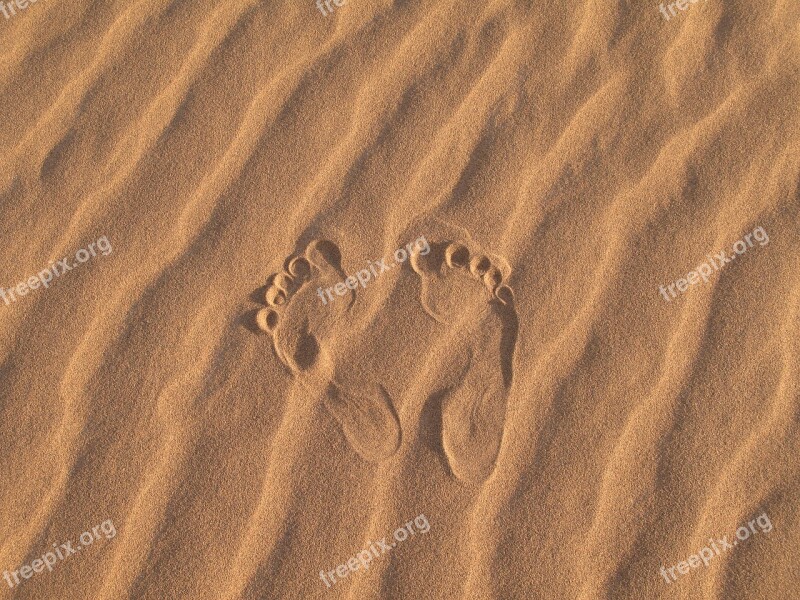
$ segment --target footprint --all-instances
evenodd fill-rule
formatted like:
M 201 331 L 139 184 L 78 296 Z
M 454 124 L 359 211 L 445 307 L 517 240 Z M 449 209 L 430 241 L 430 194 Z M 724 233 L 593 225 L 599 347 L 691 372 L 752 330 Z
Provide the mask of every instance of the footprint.
M 437 393 L 441 395 L 442 446 L 453 474 L 461 480 L 476 483 L 484 481 L 494 470 L 504 430 L 508 394 L 512 381 L 512 363 L 518 331 L 518 322 L 512 289 L 504 284 L 505 276 L 499 265 L 502 261 L 469 249 L 465 243 L 445 242 L 432 244 L 428 255 L 413 254 L 410 261 L 412 268 L 421 278 L 421 305 L 433 319 L 451 326 L 451 334 L 446 338 L 444 364 L 451 365 L 458 374 L 455 384 Z
M 268 276 L 264 300 L 267 307 L 257 311 L 256 322 L 260 330 L 271 335 L 276 355 L 302 384 L 312 392 L 322 394 L 327 408 L 340 425 L 348 442 L 361 457 L 372 462 L 383 460 L 394 454 L 399 447 L 401 439 L 399 420 L 391 400 L 381 385 L 369 383 L 365 386 L 369 392 L 365 394 L 338 382 L 338 374 L 346 371 L 344 365 L 337 365 L 334 342 L 355 328 L 349 326 L 350 310 L 356 298 L 353 290 L 347 289 L 343 296 L 325 292 L 348 278 L 341 266 L 341 254 L 337 246 L 330 241 L 318 240 L 310 243 L 302 255 L 288 257 L 284 271 Z

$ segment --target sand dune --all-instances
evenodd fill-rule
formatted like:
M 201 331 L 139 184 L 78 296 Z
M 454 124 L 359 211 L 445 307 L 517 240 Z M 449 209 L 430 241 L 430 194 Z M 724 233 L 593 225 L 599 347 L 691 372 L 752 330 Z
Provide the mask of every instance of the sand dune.
M 800 5 L 791 0 L 639 3 L 423 2 L 253 2 L 72 2 L 17 0 L 0 13 L 5 56 L 2 66 L 0 296 L 0 599 L 517 599 L 794 599 L 800 580 L 800 429 Z

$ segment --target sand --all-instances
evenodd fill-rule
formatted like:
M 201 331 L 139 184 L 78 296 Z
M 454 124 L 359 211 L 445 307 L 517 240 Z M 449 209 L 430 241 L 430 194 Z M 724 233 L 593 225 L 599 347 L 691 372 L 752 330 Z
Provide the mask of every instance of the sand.
M 656 2 L 348 1 L 323 13 L 310 1 L 37 1 L 0 20 L 3 47 L 0 197 L 0 359 L 0 599 L 210 599 L 796 599 L 800 575 L 800 5 L 794 0 L 700 0 L 666 19 Z

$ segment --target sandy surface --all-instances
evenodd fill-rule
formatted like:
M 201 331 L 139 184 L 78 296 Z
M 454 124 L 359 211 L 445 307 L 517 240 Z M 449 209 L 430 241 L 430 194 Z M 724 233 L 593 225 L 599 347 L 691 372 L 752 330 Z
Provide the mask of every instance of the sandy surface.
M 654 2 L 348 1 L 325 16 L 310 1 L 37 1 L 0 20 L 3 167 L 0 176 L 0 348 L 0 598 L 35 600 L 440 599 L 796 599 L 800 575 L 800 6 L 796 0 L 699 0 L 667 19 Z M 697 564 L 698 553 L 714 546 L 713 559 Z

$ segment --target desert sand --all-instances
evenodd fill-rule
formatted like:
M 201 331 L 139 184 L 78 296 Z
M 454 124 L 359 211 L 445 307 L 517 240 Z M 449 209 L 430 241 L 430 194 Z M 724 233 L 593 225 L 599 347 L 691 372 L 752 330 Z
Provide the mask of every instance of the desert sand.
M 360 1 L 316 7 L 313 1 L 24 1 L 2 17 L 0 272 L 0 600 L 516 599 L 798 599 L 800 579 L 800 7 L 796 0 L 685 0 L 660 7 L 656 2 Z

